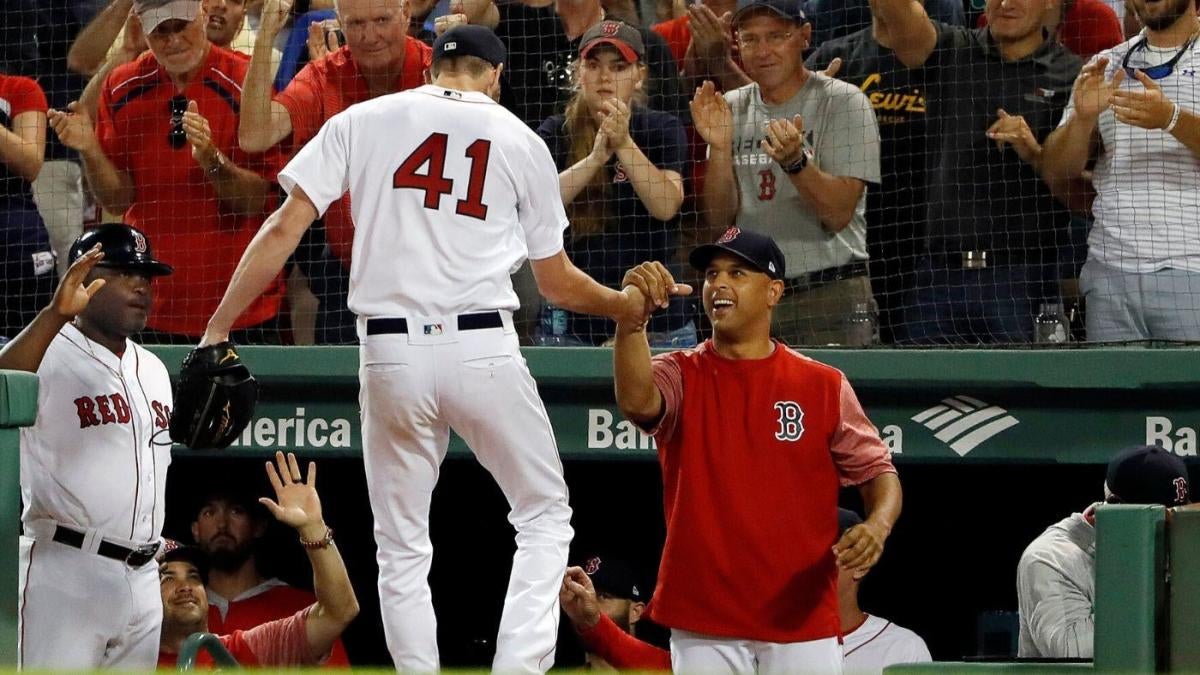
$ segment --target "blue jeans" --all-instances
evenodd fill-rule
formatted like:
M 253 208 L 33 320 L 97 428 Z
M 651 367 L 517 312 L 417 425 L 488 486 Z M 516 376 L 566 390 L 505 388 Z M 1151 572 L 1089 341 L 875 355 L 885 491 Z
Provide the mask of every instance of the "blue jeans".
M 1053 286 L 1055 265 L 1005 265 L 979 269 L 955 269 L 935 268 L 931 256 L 923 255 L 917 263 L 915 286 L 907 295 L 903 312 L 903 323 L 896 328 L 897 343 L 919 345 L 999 343 L 1027 343 L 1033 340 L 1033 322 L 1039 304 L 1058 295 Z

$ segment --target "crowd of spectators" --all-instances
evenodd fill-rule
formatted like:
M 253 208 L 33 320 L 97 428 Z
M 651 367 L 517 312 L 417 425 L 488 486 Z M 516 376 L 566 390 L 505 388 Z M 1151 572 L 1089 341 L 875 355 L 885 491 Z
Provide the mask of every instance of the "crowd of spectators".
M 65 261 L 65 249 L 86 226 L 120 220 L 147 231 L 177 273 L 162 284 L 144 343 L 191 343 L 200 336 L 246 245 L 280 197 L 274 174 L 333 115 L 359 102 L 424 84 L 434 36 L 459 22 L 491 26 L 509 47 L 500 101 L 545 140 L 560 168 L 560 193 L 571 217 L 567 251 L 577 265 L 614 287 L 631 261 L 654 257 L 682 273 L 680 252 L 734 225 L 772 234 L 785 252 L 789 274 L 774 333 L 789 344 L 1004 344 L 1067 340 L 1200 340 L 1200 267 L 1193 190 L 1186 186 L 1195 173 L 1195 2 L 1077 0 L 988 0 L 983 13 L 969 13 L 959 0 L 718 0 L 646 3 L 611 0 L 14 0 L 0 38 L 0 214 L 5 240 L 2 334 L 13 335 L 46 300 Z M 354 232 L 347 195 L 308 235 L 283 276 L 240 318 L 234 340 L 260 344 L 355 344 L 354 316 L 345 308 Z M 525 338 L 540 345 L 600 345 L 612 338 L 609 322 L 576 316 L 540 301 L 518 273 Z M 692 346 L 706 329 L 695 301 L 679 299 L 652 326 L 656 346 Z M 1126 121 L 1111 108 L 1123 93 L 1157 101 L 1151 120 Z M 1077 103 L 1079 71 L 1089 59 L 1107 86 L 1084 90 L 1105 100 Z M 1053 154 L 1042 147 L 1059 125 Z M 1097 127 L 1090 140 L 1076 129 Z

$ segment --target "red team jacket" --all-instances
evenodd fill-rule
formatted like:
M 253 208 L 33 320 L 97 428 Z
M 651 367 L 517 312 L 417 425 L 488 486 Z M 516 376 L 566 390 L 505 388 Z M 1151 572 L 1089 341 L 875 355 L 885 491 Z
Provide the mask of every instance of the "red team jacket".
M 667 533 L 656 589 L 648 608 L 649 618 L 662 625 L 708 635 L 780 643 L 800 642 L 840 636 L 835 559 L 831 549 L 836 540 L 838 488 L 862 483 L 894 469 L 888 450 L 867 418 L 842 372 L 808 358 L 776 341 L 773 354 L 761 360 L 731 360 L 718 355 L 708 340 L 694 349 L 654 356 L 654 379 L 665 400 L 665 414 L 654 429 L 663 477 Z
M 217 635 L 232 634 L 278 619 L 288 617 L 316 602 L 316 597 L 312 592 L 290 586 L 273 579 L 259 586 L 260 592 L 251 591 L 252 595 L 228 601 L 224 609 L 210 599 L 209 608 L 209 630 Z M 339 639 L 334 644 L 329 658 L 322 664 L 327 667 L 346 667 L 350 666 L 343 642 Z

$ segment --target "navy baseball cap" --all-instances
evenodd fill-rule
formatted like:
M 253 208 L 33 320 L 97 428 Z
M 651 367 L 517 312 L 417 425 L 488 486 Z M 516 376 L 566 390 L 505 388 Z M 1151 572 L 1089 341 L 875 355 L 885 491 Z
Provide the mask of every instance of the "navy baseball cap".
M 1143 504 L 1157 504 L 1169 507 L 1187 504 L 1191 502 L 1187 467 L 1181 458 L 1159 446 L 1136 446 L 1120 451 L 1108 464 L 1106 479 L 1106 501 L 1110 503 Z
M 468 24 L 454 27 L 442 34 L 434 41 L 432 58 L 435 62 L 442 59 L 464 56 L 474 56 L 496 66 L 506 62 L 507 52 L 503 43 L 492 30 L 484 26 Z
M 612 596 L 643 603 L 645 599 L 632 568 L 622 560 L 605 556 L 592 555 L 586 558 L 581 566 L 591 579 L 597 590 Z
M 586 58 L 591 51 L 597 47 L 605 44 L 613 46 L 619 52 L 626 62 L 635 63 L 643 60 L 645 51 L 643 39 L 639 31 L 632 26 L 622 21 L 614 20 L 607 20 L 599 23 L 587 30 L 581 37 L 580 56 Z
M 148 239 L 141 231 L 128 225 L 119 223 L 108 223 L 86 231 L 73 243 L 69 250 L 68 257 L 71 264 L 99 243 L 105 256 L 98 264 L 100 267 L 142 270 L 152 276 L 170 275 L 174 272 L 173 267 L 154 258 Z
M 864 522 L 860 515 L 851 510 L 838 507 L 838 535 L 839 539 L 849 528 Z
M 734 226 L 729 228 L 716 242 L 695 247 L 689 256 L 690 265 L 699 271 L 704 272 L 713 258 L 720 253 L 728 253 L 741 258 L 772 279 L 780 280 L 785 278 L 785 262 L 783 253 L 771 237 Z
M 735 13 L 732 19 L 734 27 L 751 12 L 757 9 L 770 10 L 782 18 L 801 24 L 807 23 L 807 19 L 802 7 L 800 0 L 738 0 Z

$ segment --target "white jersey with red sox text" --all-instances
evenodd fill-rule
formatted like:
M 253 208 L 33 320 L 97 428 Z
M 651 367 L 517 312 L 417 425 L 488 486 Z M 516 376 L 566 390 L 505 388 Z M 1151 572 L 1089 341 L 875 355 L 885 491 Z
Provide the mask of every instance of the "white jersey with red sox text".
M 556 255 L 563 247 L 562 232 L 568 223 L 558 191 L 558 173 L 547 148 L 536 134 L 484 94 L 428 85 L 356 105 L 330 119 L 279 175 L 279 182 L 289 194 L 299 183 L 322 215 L 328 205 L 350 190 L 355 227 L 348 307 L 359 316 L 441 316 L 477 310 L 516 310 L 519 304 L 510 277 L 527 257 L 536 260 Z M 434 119 L 439 132 L 420 138 L 410 137 L 413 128 L 427 128 Z M 371 185 L 384 176 L 391 184 Z M 479 129 L 488 131 L 489 138 L 479 138 Z
M 158 541 L 163 527 L 165 482 L 171 455 L 167 428 L 173 394 L 166 368 L 156 356 L 129 340 L 121 357 L 84 336 L 74 325 L 66 325 L 51 343 L 39 368 L 38 413 L 34 425 L 21 430 L 21 485 L 24 510 L 21 520 L 27 532 L 35 521 L 48 519 L 83 530 L 93 529 L 105 537 L 146 543 Z

